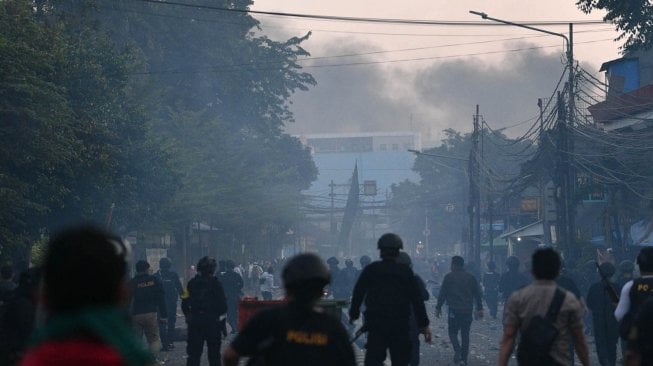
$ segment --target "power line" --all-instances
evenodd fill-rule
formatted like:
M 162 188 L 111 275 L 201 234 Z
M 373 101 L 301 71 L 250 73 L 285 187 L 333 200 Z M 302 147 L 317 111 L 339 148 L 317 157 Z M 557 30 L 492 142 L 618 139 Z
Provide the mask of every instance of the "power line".
M 476 26 L 502 26 L 481 21 L 452 21 L 430 20 L 406 19 L 377 18 L 355 17 L 337 16 L 314 14 L 308 14 L 284 12 L 262 11 L 247 9 L 228 8 L 215 6 L 192 4 L 162 0 L 136 0 L 138 1 L 160 5 L 171 5 L 190 8 L 229 12 L 238 13 L 298 18 L 336 21 L 359 22 L 393 24 L 415 25 Z M 575 21 L 550 21 L 528 22 L 519 22 L 524 25 L 537 26 L 548 25 L 552 26 L 559 25 L 567 25 L 571 23 L 578 25 L 586 25 L 607 24 L 602 20 L 577 20 Z

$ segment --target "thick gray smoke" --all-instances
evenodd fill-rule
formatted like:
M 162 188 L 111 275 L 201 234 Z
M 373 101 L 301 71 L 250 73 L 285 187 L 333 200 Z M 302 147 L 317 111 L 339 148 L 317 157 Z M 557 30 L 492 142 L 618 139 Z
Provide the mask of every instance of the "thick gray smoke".
M 564 61 L 561 54 L 544 52 L 539 49 L 519 52 L 507 53 L 501 62 L 485 62 L 481 56 L 433 60 L 431 66 L 424 68 L 424 61 L 415 62 L 417 68 L 413 71 L 405 67 L 397 68 L 391 63 L 306 69 L 316 77 L 318 85 L 309 91 L 296 94 L 293 98 L 296 122 L 288 127 L 290 133 L 326 133 L 382 131 L 420 131 L 426 139 L 439 140 L 440 132 L 448 127 L 461 131 L 470 131 L 476 104 L 480 104 L 480 111 L 486 121 L 495 129 L 513 125 L 538 115 L 537 98 L 550 98 L 564 70 Z M 358 44 L 340 42 L 320 47 L 320 55 L 334 55 L 366 52 L 370 49 Z M 366 56 L 354 59 L 316 60 L 313 65 L 332 63 L 367 62 L 379 60 L 379 56 Z M 535 121 L 504 131 L 509 135 L 518 136 Z M 514 48 L 530 48 L 533 44 L 521 44 Z M 410 58 L 403 55 L 391 58 Z

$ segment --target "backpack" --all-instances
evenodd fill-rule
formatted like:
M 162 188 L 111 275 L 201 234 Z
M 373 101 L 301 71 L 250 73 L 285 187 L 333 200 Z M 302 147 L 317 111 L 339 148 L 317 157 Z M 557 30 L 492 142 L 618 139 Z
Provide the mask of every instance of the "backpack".
M 558 335 L 558 330 L 554 324 L 565 297 L 566 293 L 557 287 L 552 301 L 545 316 L 536 315 L 531 319 L 527 328 L 521 334 L 517 355 L 518 365 L 544 366 L 555 365 L 558 363 L 549 355 L 553 343 Z

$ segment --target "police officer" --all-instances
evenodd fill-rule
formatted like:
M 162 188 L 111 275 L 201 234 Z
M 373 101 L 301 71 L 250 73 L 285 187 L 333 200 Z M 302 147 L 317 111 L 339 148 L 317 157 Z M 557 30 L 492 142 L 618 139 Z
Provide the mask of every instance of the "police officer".
M 133 326 L 136 333 L 139 337 L 145 336 L 150 349 L 153 354 L 157 356 L 161 348 L 161 342 L 158 322 L 165 326 L 167 315 L 167 310 L 165 302 L 163 286 L 159 278 L 150 273 L 150 264 L 144 260 L 139 260 L 135 266 L 137 272 L 134 278 L 130 279 L 129 286 L 132 297 L 131 310 Z
M 428 318 L 412 270 L 396 261 L 403 246 L 403 242 L 397 234 L 387 233 L 378 238 L 378 247 L 382 261 L 373 262 L 363 269 L 354 289 L 349 315 L 351 321 L 358 319 L 360 315 L 359 309 L 364 299 L 366 305 L 365 316 L 365 325 L 368 330 L 368 338 L 365 366 L 375 366 L 382 365 L 386 357 L 386 352 L 389 348 L 393 366 L 405 366 L 410 362 L 411 356 L 410 325 L 410 315 L 412 306 L 420 332 L 424 335 L 426 341 L 430 343 L 431 337 Z
M 226 272 L 221 276 L 220 280 L 224 288 L 227 302 L 227 321 L 230 325 L 232 334 L 236 333 L 238 301 L 242 295 L 242 291 L 244 284 L 244 282 L 240 274 L 235 271 L 235 263 L 231 260 L 227 260 L 225 263 Z
M 199 275 L 190 280 L 187 290 L 182 299 L 182 310 L 185 316 L 188 327 L 187 350 L 187 366 L 199 366 L 205 341 L 207 344 L 209 366 L 220 366 L 220 354 L 222 326 L 220 318 L 228 310 L 224 290 L 218 279 L 214 275 L 218 264 L 214 258 L 206 256 L 199 260 L 197 267 Z
M 330 274 L 324 262 L 314 254 L 301 254 L 291 258 L 283 270 L 282 277 L 288 301 L 286 305 L 261 311 L 251 319 L 224 352 L 224 362 L 226 366 L 236 366 L 242 356 L 253 357 L 255 365 L 257 360 L 262 360 L 266 366 L 333 366 L 356 366 L 355 356 L 345 329 L 336 318 L 315 310 L 315 305 L 322 295 L 325 287 L 330 281 Z
M 410 325 L 410 329 L 411 343 L 412 345 L 410 366 L 418 366 L 420 362 L 420 353 L 419 330 L 415 318 L 414 313 L 411 308 Z M 425 284 L 421 277 L 414 273 L 414 278 L 417 283 L 420 293 L 422 301 L 428 301 L 430 296 Z M 397 258 L 397 262 L 407 266 L 412 269 L 412 261 L 410 257 L 407 253 L 402 251 Z
M 166 325 L 162 325 L 160 328 L 162 347 L 162 351 L 168 351 L 174 348 L 173 340 L 176 322 L 177 299 L 181 296 L 183 289 L 181 282 L 177 273 L 170 270 L 172 265 L 171 260 L 165 257 L 160 259 L 159 264 L 159 270 L 156 275 L 160 279 L 163 286 L 166 308 L 168 315 L 168 320 Z
M 620 300 L 614 313 L 615 316 L 620 323 L 620 336 L 624 339 L 628 339 L 630 328 L 633 324 L 633 317 L 637 314 L 638 308 L 646 299 L 653 296 L 653 247 L 643 247 L 640 251 L 637 257 L 637 262 L 640 271 L 641 277 L 637 278 L 626 283 L 621 290 Z

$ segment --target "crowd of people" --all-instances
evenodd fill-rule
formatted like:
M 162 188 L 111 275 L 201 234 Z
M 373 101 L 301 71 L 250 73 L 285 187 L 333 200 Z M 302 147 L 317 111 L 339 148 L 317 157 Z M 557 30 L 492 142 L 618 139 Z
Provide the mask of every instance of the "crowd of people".
M 128 278 L 132 254 L 128 241 L 93 225 L 79 225 L 51 236 L 43 263 L 16 276 L 11 266 L 0 267 L 0 364 L 32 366 L 47 365 L 154 365 L 165 359 L 164 353 L 173 349 L 178 338 L 177 311 L 180 303 L 187 328 L 186 340 L 187 366 L 198 366 L 206 346 L 209 365 L 236 365 L 245 356 L 251 365 L 356 365 L 353 343 L 362 333 L 365 366 L 383 365 L 388 353 L 393 366 L 420 364 L 420 333 L 425 342 L 431 342 L 430 320 L 425 302 L 431 297 L 426 285 L 433 284 L 433 266 L 424 281 L 397 234 L 383 234 L 378 241 L 379 260 L 361 256 L 358 269 L 351 259 L 330 258 L 324 261 L 318 255 L 305 253 L 283 260 L 237 264 L 233 261 L 202 257 L 183 279 L 174 271 L 170 258 L 160 258 L 155 274 L 147 260 L 139 260 L 134 264 L 135 276 Z M 501 318 L 503 329 L 497 364 L 507 365 L 514 348 L 519 365 L 570 365 L 576 356 L 582 365 L 589 365 L 588 334 L 594 337 L 600 366 L 616 366 L 619 341 L 625 366 L 653 364 L 653 348 L 650 344 L 653 320 L 653 247 L 642 247 L 635 261 L 594 263 L 594 275 L 581 280 L 566 268 L 558 251 L 548 247 L 535 250 L 525 272 L 520 271 L 521 261 L 516 257 L 507 257 L 502 274 L 493 261 L 486 262 L 484 273 L 460 256 L 450 257 L 450 271 L 438 281 L 433 315 L 441 318 L 445 305 L 449 338 L 454 351 L 454 365 L 468 365 L 471 323 L 484 317 L 484 303 L 493 319 Z M 238 324 L 239 301 L 248 296 L 276 305 L 256 314 L 244 324 Z M 318 302 L 326 296 L 350 304 L 341 320 L 320 310 Z M 223 340 L 230 341 L 221 353 Z M 354 336 L 354 324 L 361 324 Z

